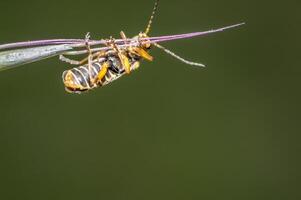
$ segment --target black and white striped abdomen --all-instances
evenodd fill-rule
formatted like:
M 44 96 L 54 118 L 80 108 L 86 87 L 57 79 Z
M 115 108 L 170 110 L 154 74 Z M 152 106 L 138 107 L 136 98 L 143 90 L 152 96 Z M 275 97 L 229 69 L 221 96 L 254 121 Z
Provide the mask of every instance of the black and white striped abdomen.
M 63 72 L 62 77 L 67 91 L 73 93 L 79 93 L 93 88 L 96 87 L 95 82 L 93 82 L 93 79 L 95 79 L 101 69 L 101 64 L 99 63 L 93 63 L 91 66 L 91 71 L 89 71 L 89 69 L 88 65 L 86 65 L 70 69 Z
M 101 68 L 101 67 L 100 63 L 93 63 L 91 67 L 91 71 L 89 71 L 89 69 L 88 65 L 82 66 L 75 68 L 71 69 L 71 71 L 74 75 L 74 79 L 76 80 L 76 84 L 82 85 L 85 88 L 89 88 L 93 87 L 92 81 L 90 80 L 90 76 L 92 80 L 96 78 L 94 77 L 98 77 L 97 76 Z
M 98 87 L 109 84 L 120 77 L 125 74 L 125 70 L 123 68 L 119 58 L 111 56 L 104 61 L 100 62 L 96 62 L 91 65 L 91 69 L 89 71 L 89 66 L 88 64 L 68 70 L 63 72 L 62 76 L 65 87 L 68 92 L 75 93 L 79 93 Z M 105 76 L 100 80 L 98 79 L 98 75 L 106 64 L 107 70 Z M 134 60 L 131 64 L 133 69 L 135 69 L 137 65 L 137 61 Z

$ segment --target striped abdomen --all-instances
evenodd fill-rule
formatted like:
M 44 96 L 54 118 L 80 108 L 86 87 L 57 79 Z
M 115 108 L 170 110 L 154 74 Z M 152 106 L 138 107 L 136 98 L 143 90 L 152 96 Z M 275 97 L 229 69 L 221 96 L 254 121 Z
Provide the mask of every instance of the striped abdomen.
M 122 66 L 118 57 L 110 57 L 104 61 L 100 62 L 93 63 L 91 66 L 91 70 L 90 72 L 88 64 L 65 71 L 64 71 L 62 76 L 65 87 L 68 92 L 75 93 L 79 93 L 90 90 L 94 88 L 102 86 L 108 84 L 124 75 L 125 71 Z M 107 66 L 107 71 L 103 78 L 99 80 L 98 76 L 104 66 Z M 135 60 L 131 60 L 131 70 L 137 69 L 139 62 Z

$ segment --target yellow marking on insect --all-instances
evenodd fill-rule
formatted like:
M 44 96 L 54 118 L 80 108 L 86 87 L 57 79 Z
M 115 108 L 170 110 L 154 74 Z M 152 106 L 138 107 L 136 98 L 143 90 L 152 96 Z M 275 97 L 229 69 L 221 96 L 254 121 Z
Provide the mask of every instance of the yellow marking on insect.
M 149 61 L 153 61 L 153 57 L 146 51 L 142 48 L 137 47 L 133 47 L 132 50 L 135 52 L 133 53 Z
M 150 37 L 146 34 L 147 33 L 141 32 L 137 35 L 139 36 L 134 37 L 135 39 L 139 39 L 138 40 L 141 44 L 139 45 L 143 48 L 144 48 L 148 49 L 151 48 L 151 41 L 149 40 L 145 40 L 142 44 L 141 39 L 142 38 L 146 38 Z
M 108 70 L 109 65 L 106 61 L 102 66 L 102 68 L 98 74 L 97 77 L 98 81 L 101 81 L 106 74 Z
M 134 70 L 139 68 L 140 66 L 140 62 L 136 61 L 138 62 L 133 63 L 132 66 L 133 71 Z
M 131 70 L 131 65 L 128 57 L 122 53 L 120 53 L 122 52 L 118 53 L 118 55 L 120 59 L 121 63 L 124 68 L 126 73 L 129 74 Z
M 64 81 L 65 86 L 68 88 L 78 89 L 82 89 L 81 85 L 77 84 L 74 82 L 74 78 L 73 74 L 71 70 L 69 70 L 66 75 Z

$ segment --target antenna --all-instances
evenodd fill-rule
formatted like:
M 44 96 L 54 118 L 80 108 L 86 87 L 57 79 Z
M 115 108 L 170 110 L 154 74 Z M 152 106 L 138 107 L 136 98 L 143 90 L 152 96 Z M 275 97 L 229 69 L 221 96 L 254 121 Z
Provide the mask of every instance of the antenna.
M 160 45 L 156 43 L 153 44 L 160 49 L 161 49 L 167 53 L 168 54 L 184 63 L 189 65 L 201 67 L 205 67 L 205 65 L 202 65 L 204 64 L 189 61 L 179 56 L 173 52 Z
M 155 3 L 152 14 L 149 21 L 146 29 L 145 32 L 146 35 L 150 32 L 152 23 L 153 23 L 153 19 L 156 13 L 158 6 L 159 0 L 156 0 Z

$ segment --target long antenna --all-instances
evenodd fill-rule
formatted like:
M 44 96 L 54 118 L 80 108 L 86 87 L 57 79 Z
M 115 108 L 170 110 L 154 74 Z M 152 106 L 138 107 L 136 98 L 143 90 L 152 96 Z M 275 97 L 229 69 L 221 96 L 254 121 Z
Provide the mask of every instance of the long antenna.
M 146 29 L 145 32 L 146 35 L 150 32 L 152 23 L 153 23 L 153 19 L 156 13 L 158 6 L 159 0 L 156 0 L 155 3 L 152 14 L 149 21 Z
M 189 65 L 201 67 L 205 67 L 205 65 L 202 65 L 204 64 L 189 61 L 183 58 L 171 51 L 167 49 L 161 45 L 160 45 L 156 43 L 153 44 L 160 49 L 161 49 L 167 53 L 168 54 L 184 63 Z

